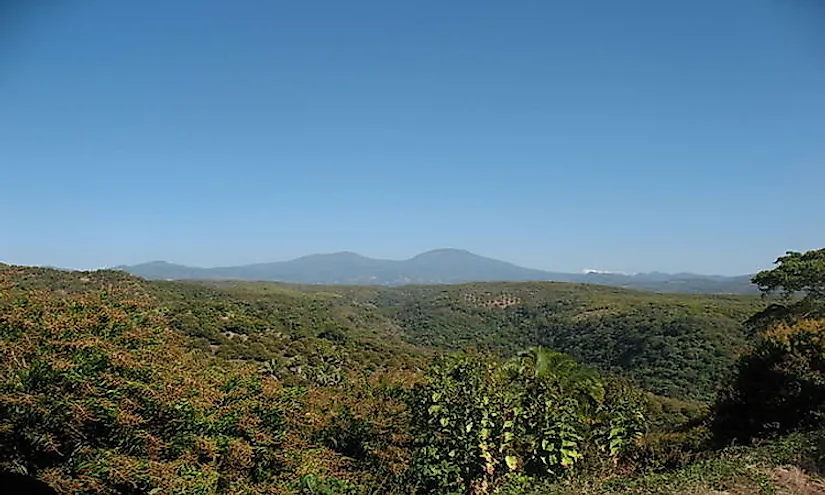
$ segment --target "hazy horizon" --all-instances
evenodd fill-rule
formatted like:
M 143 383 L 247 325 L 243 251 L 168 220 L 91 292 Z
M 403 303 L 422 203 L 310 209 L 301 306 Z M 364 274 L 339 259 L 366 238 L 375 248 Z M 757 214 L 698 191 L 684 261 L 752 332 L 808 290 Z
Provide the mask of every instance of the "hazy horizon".
M 315 252 L 287 258 L 276 258 L 231 264 L 213 264 L 199 265 L 162 258 L 125 263 L 120 263 L 105 265 L 76 267 L 47 264 L 21 264 L 28 266 L 38 266 L 81 271 L 116 268 L 122 266 L 134 266 L 153 263 L 166 263 L 194 268 L 223 268 L 239 266 L 285 262 L 293 261 L 300 258 L 315 256 L 331 256 L 343 254 L 352 254 L 375 260 L 390 261 L 406 261 L 419 255 L 435 251 L 462 251 L 470 254 L 508 263 L 525 268 L 560 273 L 583 273 L 592 272 L 621 275 L 633 275 L 655 273 L 665 273 L 669 274 L 688 273 L 707 276 L 726 276 L 731 277 L 751 275 L 764 268 L 759 268 L 749 272 L 731 274 L 694 272 L 684 270 L 666 271 L 653 269 L 636 272 L 626 272 L 602 268 L 586 267 L 575 269 L 565 270 L 526 265 L 506 259 L 498 258 L 462 248 L 447 247 L 445 248 L 435 248 L 408 256 L 402 257 L 370 256 L 350 250 L 344 250 L 332 252 Z M 15 264 L 22 265 L 17 263 L 0 258 L 0 263 Z

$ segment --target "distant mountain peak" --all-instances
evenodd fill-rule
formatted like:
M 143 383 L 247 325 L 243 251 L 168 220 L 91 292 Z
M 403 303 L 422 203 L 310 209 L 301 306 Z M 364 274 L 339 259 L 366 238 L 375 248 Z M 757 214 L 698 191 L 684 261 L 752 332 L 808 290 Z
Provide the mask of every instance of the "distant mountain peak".
M 480 257 L 481 256 L 466 250 L 454 248 L 441 248 L 424 252 L 417 255 L 411 259 L 418 259 L 434 257 L 455 256 Z
M 374 259 L 349 251 L 315 254 L 285 261 L 213 268 L 195 268 L 162 261 L 156 261 L 133 266 L 115 267 L 147 279 L 224 279 L 261 280 L 318 284 L 366 284 L 373 285 L 440 284 L 493 281 L 546 281 L 595 283 L 662 292 L 739 293 L 756 291 L 748 277 L 677 276 L 657 273 L 632 275 L 593 269 L 578 274 L 550 272 L 522 267 L 512 263 L 479 255 L 466 250 L 454 248 L 441 248 L 425 252 L 406 260 Z
M 365 257 L 357 253 L 350 251 L 338 251 L 340 252 L 324 253 L 319 253 L 303 256 L 297 259 L 314 259 L 323 258 L 356 259 L 361 259 Z
M 111 268 L 111 269 L 116 270 L 124 270 L 128 271 L 128 269 L 136 267 L 158 269 L 176 267 L 180 267 L 183 265 L 178 265 L 167 261 L 161 260 L 156 260 L 152 261 L 146 262 L 133 265 L 118 265 Z

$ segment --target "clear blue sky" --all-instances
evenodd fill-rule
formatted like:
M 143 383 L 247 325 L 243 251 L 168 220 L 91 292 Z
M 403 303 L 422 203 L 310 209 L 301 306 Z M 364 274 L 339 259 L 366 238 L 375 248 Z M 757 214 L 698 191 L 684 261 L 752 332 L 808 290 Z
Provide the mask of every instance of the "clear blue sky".
M 375 257 L 404 258 L 432 248 L 455 247 L 537 268 L 570 271 L 592 268 L 631 272 L 656 270 L 735 274 L 766 268 L 782 252 L 825 247 L 825 9 L 819 0 L 569 1 L 318 1 L 88 0 L 80 2 L 21 2 L 0 12 L 0 261 L 87 269 L 160 259 L 205 267 L 287 259 L 304 254 L 348 250 Z

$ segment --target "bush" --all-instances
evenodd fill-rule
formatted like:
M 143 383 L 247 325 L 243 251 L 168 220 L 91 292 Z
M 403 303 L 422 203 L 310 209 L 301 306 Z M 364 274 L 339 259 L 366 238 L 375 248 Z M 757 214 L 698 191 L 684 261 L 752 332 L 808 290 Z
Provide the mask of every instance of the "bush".
M 288 461 L 282 454 L 287 431 L 286 415 L 295 405 L 290 392 L 246 369 L 221 366 L 197 352 L 187 352 L 181 338 L 168 329 L 153 300 L 124 290 L 55 297 L 49 293 L 30 292 L 24 295 L 6 291 L 0 293 L 0 445 L 0 468 L 37 475 L 65 493 L 273 493 L 279 476 L 288 470 Z
M 358 487 L 348 482 L 332 477 L 320 477 L 314 474 L 307 474 L 300 478 L 297 486 L 296 495 L 359 495 L 361 492 Z
M 415 448 L 412 471 L 421 493 L 485 492 L 496 480 L 509 473 L 541 477 L 554 477 L 569 471 L 588 453 L 596 457 L 618 460 L 629 450 L 644 429 L 643 405 L 635 390 L 621 382 L 604 380 L 593 371 L 582 367 L 565 355 L 542 349 L 534 349 L 505 364 L 490 356 L 481 354 L 449 356 L 436 361 L 428 371 L 425 383 L 414 388 L 409 397 Z
M 735 378 L 729 386 L 721 391 L 715 404 L 712 428 L 718 441 L 725 443 L 733 441 L 748 442 L 757 437 L 785 433 L 798 429 L 807 429 L 821 425 L 825 419 L 825 320 L 802 320 L 792 324 L 780 323 L 761 339 L 753 351 L 743 356 L 739 361 Z

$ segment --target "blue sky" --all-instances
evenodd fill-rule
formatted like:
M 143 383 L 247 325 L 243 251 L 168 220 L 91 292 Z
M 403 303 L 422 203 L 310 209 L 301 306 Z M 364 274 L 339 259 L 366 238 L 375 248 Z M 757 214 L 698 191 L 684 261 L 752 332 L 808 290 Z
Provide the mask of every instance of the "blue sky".
M 767 268 L 783 251 L 825 248 L 825 10 L 812 0 L 582 1 L 301 1 L 252 0 L 241 2 L 191 0 L 127 2 L 89 0 L 82 2 L 44 2 L 0 11 L 0 261 L 88 269 L 160 259 L 205 267 L 277 260 L 313 253 L 347 250 L 375 257 L 404 258 L 432 248 L 455 247 L 537 268 L 570 271 L 592 268 L 632 272 L 657 270 L 736 274 Z

